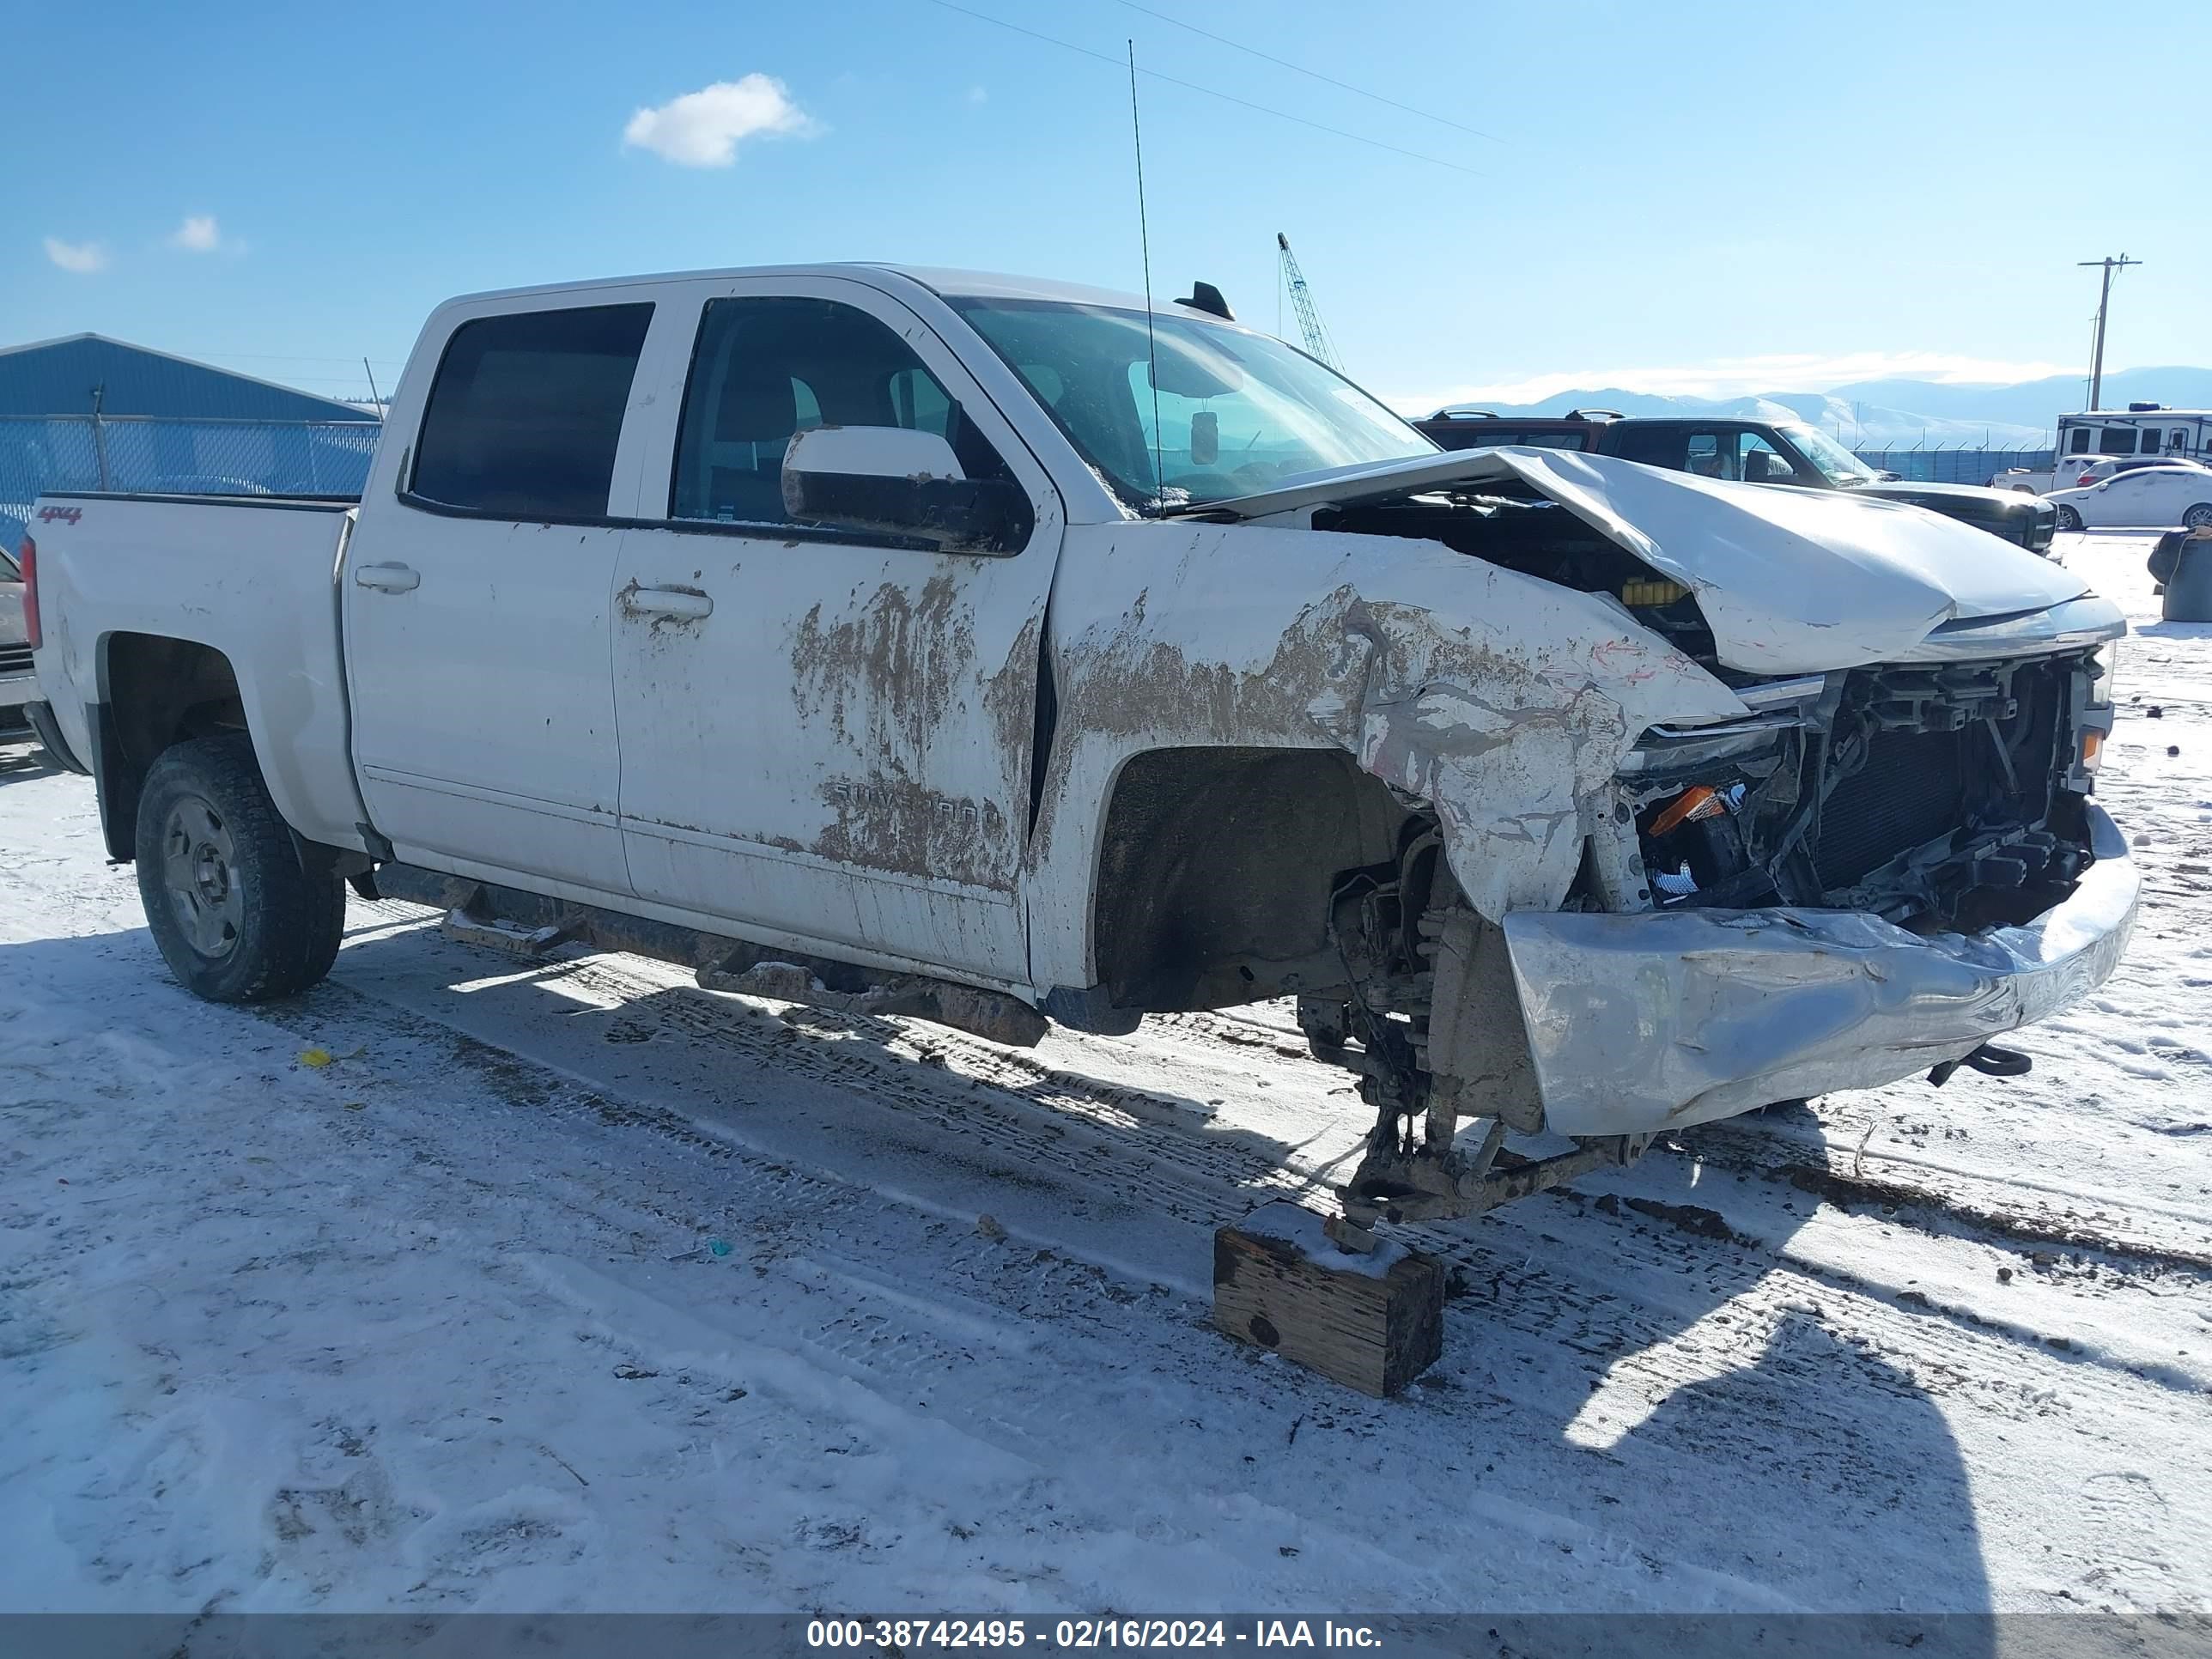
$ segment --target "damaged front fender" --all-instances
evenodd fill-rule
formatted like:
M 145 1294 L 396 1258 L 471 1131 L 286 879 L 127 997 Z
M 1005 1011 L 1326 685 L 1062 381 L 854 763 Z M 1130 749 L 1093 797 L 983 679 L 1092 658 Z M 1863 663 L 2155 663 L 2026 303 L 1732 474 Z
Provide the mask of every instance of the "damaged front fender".
M 1697 665 L 1597 599 L 1498 570 L 1472 617 L 1404 602 L 1336 594 L 1315 623 L 1339 630 L 1342 644 L 1329 681 L 1308 703 L 1308 714 L 1371 773 L 1437 811 L 1452 869 L 1473 908 L 1493 921 L 1520 908 L 1554 908 L 1566 896 L 1595 811 L 1605 809 L 1611 781 L 1643 730 L 1671 719 L 1691 723 L 1733 718 L 1745 705 Z
M 1087 915 L 1051 913 L 1052 895 L 1090 892 L 1100 820 L 1121 764 L 1148 749 L 1193 746 L 1342 748 L 1366 770 L 1437 813 L 1453 872 L 1476 909 L 1494 921 L 1520 908 L 1555 908 L 1571 885 L 1592 815 L 1609 809 L 1611 779 L 1646 727 L 1742 718 L 1748 711 L 1735 693 L 1607 599 L 1568 589 L 1425 542 L 1394 537 L 1184 521 L 1072 527 L 1052 596 L 1057 727 L 1030 850 L 1041 982 L 1089 983 L 1090 960 L 1052 962 L 1055 921 L 1086 940 Z

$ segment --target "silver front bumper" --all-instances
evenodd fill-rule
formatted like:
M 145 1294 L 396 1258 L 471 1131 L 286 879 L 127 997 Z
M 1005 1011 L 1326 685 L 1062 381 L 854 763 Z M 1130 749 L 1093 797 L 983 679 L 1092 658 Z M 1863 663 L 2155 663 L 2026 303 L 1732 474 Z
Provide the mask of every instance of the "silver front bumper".
M 2140 883 L 2123 834 L 2094 802 L 2087 806 L 2094 862 L 2067 900 L 2028 924 L 1972 934 L 1914 935 L 1869 914 L 1808 909 L 1694 910 L 1620 915 L 1516 912 L 1505 917 L 1504 933 L 1549 1129 L 1577 1136 L 1633 1133 L 1719 1119 L 1779 1101 L 1890 1082 L 1969 1053 L 1983 1042 L 2051 1013 L 2106 981 L 2118 962 L 2135 925 Z

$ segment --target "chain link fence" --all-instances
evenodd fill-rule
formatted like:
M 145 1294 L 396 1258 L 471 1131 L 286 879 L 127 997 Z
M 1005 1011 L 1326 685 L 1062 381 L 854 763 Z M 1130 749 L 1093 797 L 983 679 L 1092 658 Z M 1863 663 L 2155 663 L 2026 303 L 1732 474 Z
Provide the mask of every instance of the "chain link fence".
M 2014 450 L 1938 447 L 1879 450 L 1867 449 L 1854 452 L 1861 460 L 1877 470 L 1893 472 L 1907 481 L 1986 484 L 1992 477 L 2014 467 L 2043 471 L 2053 466 L 2056 454 L 2052 449 Z
M 368 417 L 351 422 L 88 416 L 0 416 L 0 547 L 18 545 L 33 503 L 40 494 L 57 490 L 296 495 L 353 495 L 362 490 L 380 423 Z

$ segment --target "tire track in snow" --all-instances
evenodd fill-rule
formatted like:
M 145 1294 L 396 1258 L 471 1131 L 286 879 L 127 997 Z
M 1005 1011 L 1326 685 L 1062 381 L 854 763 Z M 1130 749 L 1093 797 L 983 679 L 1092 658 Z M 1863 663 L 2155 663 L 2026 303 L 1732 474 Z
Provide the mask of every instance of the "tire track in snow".
M 2046 1348 L 2030 1332 L 1945 1317 L 1931 1301 L 1899 1301 L 1913 1293 L 1751 1241 L 1700 1239 L 1669 1224 L 1591 1211 L 1589 1222 L 1559 1216 L 1559 1199 L 1510 1206 L 1467 1227 L 1407 1229 L 1407 1237 L 1460 1268 L 1483 1319 L 1595 1360 L 1626 1355 L 1655 1396 L 1763 1355 L 1778 1329 L 1814 1306 L 1869 1343 L 1859 1369 L 1887 1387 L 1900 1364 L 1931 1393 L 1955 1394 L 1977 1408 L 2015 1417 L 2065 1380 L 2080 1356 Z M 745 1000 L 696 990 L 678 970 L 636 958 L 601 954 L 538 965 L 571 995 L 587 996 L 629 1023 L 710 1048 L 746 1066 L 860 1095 L 920 1124 L 989 1149 L 979 1169 L 1008 1159 L 1078 1188 L 1104 1192 L 1115 1212 L 1162 1217 L 1209 1231 L 1268 1200 L 1318 1188 L 1320 1171 L 1281 1162 L 1279 1148 L 1190 1133 L 1191 1115 L 1172 1100 L 1093 1080 L 953 1031 L 805 1011 L 781 1020 Z M 1596 1224 L 1604 1240 L 1584 1253 L 1585 1272 L 1515 1264 L 1528 1239 Z M 1710 1308 L 1727 1302 L 1734 1333 L 1710 1333 L 1690 1352 L 1668 1345 L 1680 1305 Z M 1768 1364 L 1814 1389 L 1833 1356 L 1796 1359 L 1785 1353 Z M 2023 1389 L 1972 1388 L 1972 1379 L 2025 1364 L 2043 1375 Z M 514 970 L 524 965 L 498 951 L 438 944 Z M 1621 1289 L 1624 1279 L 1663 1292 L 1656 1305 L 1642 1305 Z

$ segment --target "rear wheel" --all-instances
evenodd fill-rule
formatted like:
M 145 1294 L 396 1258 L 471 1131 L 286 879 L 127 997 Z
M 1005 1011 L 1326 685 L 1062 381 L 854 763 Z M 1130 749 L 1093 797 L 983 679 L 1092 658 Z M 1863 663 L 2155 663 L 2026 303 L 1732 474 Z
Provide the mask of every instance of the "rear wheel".
M 137 874 L 149 929 L 171 972 L 194 995 L 216 1002 L 258 1002 L 296 994 L 323 978 L 336 957 L 344 920 L 344 889 L 335 872 L 316 872 L 303 866 L 300 848 L 271 801 L 246 737 L 228 735 L 181 743 L 163 752 L 149 769 L 141 793 L 136 838 Z
M 2056 529 L 2063 532 L 2078 532 L 2083 528 L 2083 522 L 2078 511 L 2070 505 L 2063 503 L 2057 505 Z
M 2182 523 L 2185 527 L 2193 530 L 2200 530 L 2212 526 L 2212 502 L 2202 502 L 2189 507 L 2182 514 Z

